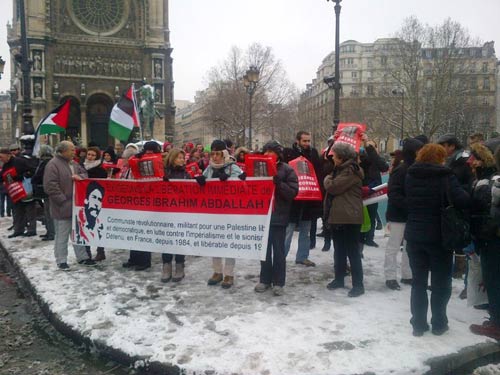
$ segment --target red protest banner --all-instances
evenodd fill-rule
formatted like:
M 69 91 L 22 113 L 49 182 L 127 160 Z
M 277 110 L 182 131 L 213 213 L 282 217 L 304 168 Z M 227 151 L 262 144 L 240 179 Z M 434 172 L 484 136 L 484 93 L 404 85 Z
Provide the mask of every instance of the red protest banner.
M 303 200 L 322 201 L 322 195 L 315 171 L 313 166 L 311 162 L 301 155 L 299 158 L 294 159 L 288 163 L 295 171 L 298 177 L 299 187 L 299 191 L 294 200 Z
M 277 171 L 276 163 L 277 161 L 275 157 L 268 155 L 250 154 L 245 155 L 245 171 L 249 177 L 267 177 L 276 175 Z
M 73 223 L 72 240 L 78 244 L 114 248 L 159 252 L 173 252 L 177 254 L 230 257 L 250 259 L 260 259 L 265 256 L 271 212 L 273 206 L 274 184 L 271 178 L 250 178 L 245 181 L 236 180 L 222 181 L 209 179 L 205 186 L 200 186 L 194 181 L 187 180 L 155 181 L 114 180 L 106 179 L 99 180 L 89 179 L 75 182 L 75 190 L 73 206 Z
M 340 123 L 334 136 L 335 143 L 345 143 L 351 145 L 358 153 L 361 145 L 361 138 L 363 134 L 366 130 L 366 125 L 362 124 L 350 123 Z

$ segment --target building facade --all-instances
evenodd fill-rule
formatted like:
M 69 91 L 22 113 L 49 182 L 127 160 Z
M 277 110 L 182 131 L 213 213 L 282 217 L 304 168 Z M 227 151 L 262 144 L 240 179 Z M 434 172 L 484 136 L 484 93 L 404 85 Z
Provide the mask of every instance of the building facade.
M 153 90 L 157 115 L 152 126 L 145 126 L 144 131 L 146 135 L 160 140 L 173 138 L 175 107 L 173 96 L 173 88 L 171 48 L 169 39 L 168 0 L 96 0 L 92 1 L 80 0 L 25 0 L 25 7 L 29 54 L 32 63 L 31 72 L 31 97 L 35 124 L 51 110 L 68 99 L 71 100 L 71 114 L 67 132 L 63 136 L 78 140 L 85 144 L 91 141 L 101 146 L 113 144 L 114 140 L 108 134 L 108 123 L 111 109 L 122 93 L 134 84 L 136 89 L 145 84 L 150 84 Z M 20 52 L 20 16 L 18 0 L 13 0 L 14 10 L 12 25 L 8 27 L 8 41 L 11 53 L 12 83 L 18 101 L 22 101 L 20 68 L 16 66 L 14 56 Z M 21 118 L 13 125 L 21 130 Z
M 440 59 L 445 52 L 438 49 L 418 47 L 419 71 L 416 81 L 421 87 L 420 102 L 409 99 L 409 91 L 394 72 L 402 63 L 401 41 L 393 38 L 379 39 L 372 43 L 360 43 L 351 39 L 340 44 L 341 122 L 359 122 L 367 124 L 384 145 L 390 151 L 399 145 L 400 133 L 404 137 L 416 132 L 432 132 L 426 126 L 425 118 L 418 120 L 422 125 L 419 129 L 411 128 L 409 122 L 413 120 L 411 111 L 432 113 L 434 108 L 421 108 L 434 104 L 433 95 L 439 95 L 439 87 L 436 87 L 435 71 L 439 69 Z M 453 104 L 463 109 L 459 115 L 450 110 L 449 124 L 443 123 L 439 130 L 444 132 L 455 131 L 458 123 L 464 132 L 479 131 L 489 135 L 498 125 L 497 111 L 498 105 L 497 87 L 498 77 L 498 66 L 493 42 L 488 42 L 482 46 L 459 49 L 454 60 L 454 75 L 456 84 L 462 88 L 456 91 L 458 96 L 462 96 L 463 104 Z M 317 71 L 316 76 L 301 95 L 299 106 L 299 115 L 301 123 L 317 138 L 325 139 L 332 133 L 334 93 L 323 80 L 334 75 L 335 52 L 331 52 L 322 62 Z M 393 118 L 384 118 L 383 112 L 394 114 Z M 406 91 L 406 97 L 401 97 L 403 91 Z
M 11 97 L 9 93 L 0 92 L 0 145 L 7 146 L 15 142 L 15 134 L 12 133 L 12 116 Z

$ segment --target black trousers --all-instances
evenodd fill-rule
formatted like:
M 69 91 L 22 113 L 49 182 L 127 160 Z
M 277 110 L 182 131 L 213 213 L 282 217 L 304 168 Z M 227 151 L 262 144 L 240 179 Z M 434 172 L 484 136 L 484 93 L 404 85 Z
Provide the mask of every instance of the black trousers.
M 351 268 L 352 282 L 353 287 L 363 287 L 363 273 L 361 257 L 359 249 L 359 240 L 361 225 L 357 224 L 344 224 L 342 225 L 331 225 L 330 228 L 334 246 L 334 267 L 335 279 L 343 282 L 346 272 L 347 262 L 347 258 L 349 258 Z
M 130 253 L 128 262 L 134 265 L 142 266 L 146 266 L 150 267 L 151 265 L 151 252 L 147 252 L 131 250 Z
M 440 329 L 447 325 L 448 321 L 446 312 L 448 302 L 451 296 L 452 276 L 453 252 L 449 251 L 443 249 L 440 244 L 425 244 L 410 242 L 407 243 L 407 249 L 413 277 L 411 295 L 411 309 L 412 317 L 410 321 L 413 327 L 420 330 L 425 329 L 427 325 L 428 295 L 427 296 L 428 276 L 430 271 L 431 275 L 431 312 L 432 314 L 431 323 L 434 329 Z
M 270 228 L 266 256 L 266 260 L 261 262 L 260 282 L 264 284 L 271 284 L 282 287 L 285 285 L 286 273 L 285 244 L 285 240 L 286 226 L 271 226 Z
M 167 263 L 171 263 L 174 257 L 174 255 L 169 253 L 163 253 L 162 256 L 162 260 L 164 264 Z M 185 261 L 185 255 L 175 254 L 175 262 L 178 264 L 184 263 Z
M 500 326 L 500 238 L 492 240 L 480 247 L 480 253 L 482 273 L 488 297 L 490 318 L 497 326 Z
M 309 232 L 310 240 L 310 247 L 313 248 L 316 246 L 316 242 L 317 224 L 317 218 L 313 218 L 311 221 L 310 234 Z
M 36 233 L 36 202 L 37 201 L 33 200 L 28 202 L 17 202 L 13 204 L 13 213 L 14 234 L 23 233 L 27 225 L 29 233 Z

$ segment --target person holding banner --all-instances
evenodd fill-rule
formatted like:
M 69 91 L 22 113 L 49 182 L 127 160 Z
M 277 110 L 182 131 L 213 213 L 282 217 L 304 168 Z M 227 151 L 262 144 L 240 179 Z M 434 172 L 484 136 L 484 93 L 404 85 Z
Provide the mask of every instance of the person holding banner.
M 293 200 L 298 192 L 298 178 L 294 170 L 283 161 L 283 147 L 278 141 L 270 141 L 264 145 L 263 150 L 264 154 L 275 157 L 277 161 L 277 174 L 272 178 L 275 184 L 274 203 L 274 209 L 271 218 L 269 236 L 266 257 L 266 261 L 261 261 L 260 282 L 255 287 L 256 292 L 261 293 L 267 290 L 273 286 L 273 294 L 280 297 L 283 293 L 283 288 L 285 284 L 286 272 L 285 242 L 286 228 L 288 224 L 290 210 Z
M 144 144 L 142 151 L 131 156 L 128 160 L 130 167 L 130 173 L 125 174 L 125 178 L 131 179 L 152 178 L 164 177 L 163 164 L 161 156 L 161 146 L 155 141 L 149 141 Z M 123 263 L 121 267 L 133 269 L 136 271 L 143 271 L 151 267 L 151 252 L 134 250 L 131 250 L 128 261 Z M 159 157 L 155 158 L 153 154 L 159 155 Z M 147 161 L 149 156 L 152 160 Z M 144 172 L 144 176 L 140 174 Z
M 185 151 L 178 149 L 172 149 L 168 155 L 165 171 L 164 181 L 167 181 L 171 179 L 180 179 L 182 180 L 191 178 L 190 174 L 186 171 L 185 160 Z M 175 269 L 175 273 L 173 276 L 173 271 L 172 262 L 174 255 L 170 253 L 162 253 L 162 260 L 163 264 L 162 269 L 161 282 L 166 283 L 170 281 L 177 282 L 181 281 L 185 276 L 185 255 L 179 254 L 175 254 L 175 261 L 176 265 Z
M 14 156 L 9 149 L 3 147 L 0 151 L 0 160 L 3 164 L 2 174 L 1 178 L 13 202 L 12 210 L 13 220 L 13 226 L 14 232 L 7 237 L 12 238 L 20 236 L 36 236 L 36 203 L 26 190 L 25 181 L 26 178 L 31 179 L 35 171 L 36 165 L 34 166 L 32 161 L 22 156 Z M 14 197 L 12 188 L 17 184 L 23 192 L 23 196 Z M 28 232 L 24 231 L 28 224 Z
M 211 145 L 210 161 L 208 167 L 204 170 L 202 175 L 194 177 L 202 187 L 205 183 L 206 179 L 213 178 L 218 178 L 222 181 L 226 181 L 229 178 L 237 177 L 243 180 L 247 177 L 236 164 L 234 160 L 229 153 L 225 142 L 221 140 L 214 140 Z M 223 267 L 223 259 L 218 257 L 213 257 L 213 269 L 214 273 L 208 281 L 208 285 L 216 285 L 220 283 L 222 288 L 227 289 L 231 287 L 234 283 L 234 274 L 235 258 L 225 258 L 225 263 Z
M 362 167 L 364 174 L 364 178 L 363 185 L 372 188 L 382 184 L 381 172 L 387 172 L 389 169 L 389 165 L 379 154 L 375 143 L 369 140 L 367 135 L 363 133 L 362 140 L 364 147 L 360 149 L 360 166 Z M 362 242 L 366 245 L 373 247 L 378 247 L 378 244 L 374 240 L 374 235 L 376 227 L 376 222 L 378 206 L 378 202 L 367 206 L 370 218 L 371 227 L 369 231 L 362 235 Z
M 291 210 L 290 219 L 286 232 L 285 249 L 285 256 L 287 256 L 290 249 L 292 239 L 295 228 L 298 224 L 299 232 L 298 246 L 295 263 L 310 267 L 314 267 L 315 263 L 309 260 L 309 251 L 311 247 L 311 226 L 316 227 L 312 224 L 317 221 L 317 218 L 321 216 L 322 210 L 321 197 L 320 200 L 294 200 Z M 300 157 L 304 157 L 313 166 L 317 187 L 319 187 L 318 181 L 322 181 L 321 166 L 321 161 L 317 150 L 311 146 L 311 134 L 305 131 L 299 131 L 296 136 L 296 141 L 291 147 L 284 150 L 286 164 Z M 309 176 L 313 173 L 307 173 Z
M 75 147 L 72 142 L 67 141 L 63 141 L 56 146 L 56 156 L 49 161 L 45 169 L 43 180 L 43 187 L 51 202 L 51 214 L 54 220 L 55 234 L 54 252 L 58 268 L 62 270 L 69 270 L 67 262 L 68 242 L 72 226 L 72 219 L 73 181 L 87 178 L 87 174 L 83 167 L 73 161 L 75 151 Z M 85 246 L 73 243 L 73 246 L 76 258 L 79 264 L 91 266 L 96 264 L 89 256 L 86 251 Z
M 362 184 L 364 174 L 357 161 L 357 153 L 351 145 L 344 143 L 334 143 L 331 149 L 332 158 L 335 166 L 333 172 L 324 178 L 325 191 L 329 195 L 325 200 L 325 211 L 329 213 L 328 218 L 334 245 L 334 268 L 335 278 L 327 285 L 328 289 L 332 290 L 344 287 L 344 278 L 346 274 L 348 257 L 351 266 L 352 288 L 348 293 L 348 297 L 358 297 L 364 293 L 362 261 L 358 243 L 363 217 Z

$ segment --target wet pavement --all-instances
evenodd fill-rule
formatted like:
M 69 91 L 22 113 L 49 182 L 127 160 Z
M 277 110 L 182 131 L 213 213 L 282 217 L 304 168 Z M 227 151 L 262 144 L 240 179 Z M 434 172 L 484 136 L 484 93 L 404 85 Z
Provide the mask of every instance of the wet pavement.
M 8 265 L 0 253 L 0 375 L 71 375 L 76 374 L 87 375 L 101 375 L 108 374 L 117 375 L 134 374 L 135 370 L 90 353 L 84 347 L 77 347 L 74 343 L 57 332 L 40 311 L 36 302 L 18 288 L 16 277 L 9 270 Z

